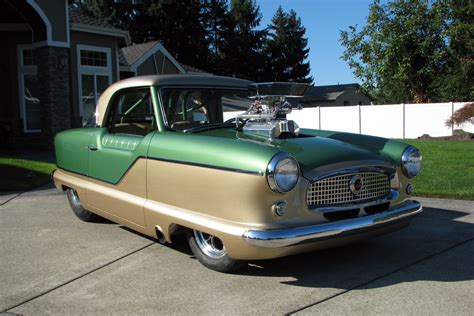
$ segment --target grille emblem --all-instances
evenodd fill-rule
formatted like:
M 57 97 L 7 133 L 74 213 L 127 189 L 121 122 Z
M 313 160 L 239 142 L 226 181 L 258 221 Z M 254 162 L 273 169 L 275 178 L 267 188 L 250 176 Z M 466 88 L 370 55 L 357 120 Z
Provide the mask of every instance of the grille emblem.
M 363 188 L 364 186 L 362 178 L 358 175 L 354 175 L 350 180 L 349 185 L 349 187 L 351 191 L 354 195 L 358 195 Z

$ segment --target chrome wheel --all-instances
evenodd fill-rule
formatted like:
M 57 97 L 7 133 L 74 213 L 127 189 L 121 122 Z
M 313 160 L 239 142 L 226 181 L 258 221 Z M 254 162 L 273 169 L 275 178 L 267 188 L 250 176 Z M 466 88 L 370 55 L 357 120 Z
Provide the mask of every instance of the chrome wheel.
M 222 242 L 218 237 L 198 231 L 194 230 L 194 235 L 196 242 L 198 246 L 204 254 L 210 257 L 210 258 L 217 259 L 225 257 L 227 253 L 225 247 Z
M 67 188 L 67 190 L 66 191 L 69 203 L 75 215 L 80 219 L 87 222 L 91 222 L 96 221 L 99 217 L 96 215 L 83 208 L 78 194 L 77 191 L 71 188 Z
M 77 193 L 75 190 L 70 189 L 69 195 L 70 199 L 70 203 L 75 207 L 82 207 Z

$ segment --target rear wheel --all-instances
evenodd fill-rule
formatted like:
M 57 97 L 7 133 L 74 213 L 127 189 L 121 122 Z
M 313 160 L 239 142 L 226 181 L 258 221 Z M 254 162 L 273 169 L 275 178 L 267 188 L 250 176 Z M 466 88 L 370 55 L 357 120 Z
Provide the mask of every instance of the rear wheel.
M 222 241 L 218 237 L 195 230 L 187 230 L 187 237 L 189 245 L 193 253 L 200 263 L 209 268 L 216 271 L 227 273 L 235 271 L 242 267 L 245 263 L 245 261 L 232 259 L 228 255 L 226 249 Z
M 76 191 L 76 190 L 68 188 L 66 191 L 69 202 L 72 209 L 75 215 L 80 219 L 87 222 L 93 222 L 98 220 L 99 218 L 100 217 L 95 214 L 90 212 L 83 208 L 79 199 L 79 197 Z

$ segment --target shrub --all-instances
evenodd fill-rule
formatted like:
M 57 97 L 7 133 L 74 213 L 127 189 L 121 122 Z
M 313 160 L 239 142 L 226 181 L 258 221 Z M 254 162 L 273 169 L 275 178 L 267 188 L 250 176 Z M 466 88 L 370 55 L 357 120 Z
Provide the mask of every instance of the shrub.
M 468 103 L 463 107 L 454 112 L 450 119 L 449 118 L 446 122 L 447 127 L 451 127 L 454 125 L 458 125 L 458 126 L 464 123 L 469 123 L 474 124 L 474 103 Z

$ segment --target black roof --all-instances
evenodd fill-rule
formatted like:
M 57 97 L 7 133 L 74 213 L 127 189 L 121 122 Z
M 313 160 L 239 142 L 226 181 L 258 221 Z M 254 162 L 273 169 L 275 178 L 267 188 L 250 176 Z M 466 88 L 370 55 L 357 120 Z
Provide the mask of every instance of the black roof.
M 342 94 L 348 90 L 353 89 L 358 90 L 360 87 L 360 85 L 356 83 L 352 83 L 348 84 L 329 85 L 323 86 L 308 86 L 307 90 L 303 99 L 305 101 L 335 101 L 338 96 Z

